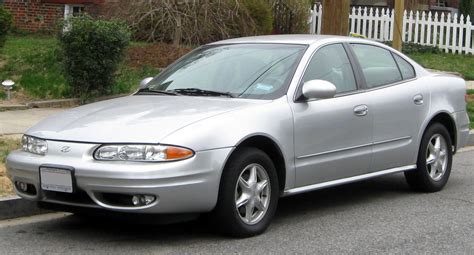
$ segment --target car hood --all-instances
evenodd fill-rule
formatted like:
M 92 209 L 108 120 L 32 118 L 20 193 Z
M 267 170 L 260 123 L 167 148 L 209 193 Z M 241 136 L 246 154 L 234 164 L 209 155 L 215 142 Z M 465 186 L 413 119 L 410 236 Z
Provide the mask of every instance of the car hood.
M 98 143 L 157 143 L 172 132 L 198 121 L 241 108 L 268 102 L 263 100 L 255 100 L 207 97 L 175 96 L 154 96 L 136 95 L 90 104 L 65 111 L 45 119 L 28 130 L 26 134 L 46 139 Z

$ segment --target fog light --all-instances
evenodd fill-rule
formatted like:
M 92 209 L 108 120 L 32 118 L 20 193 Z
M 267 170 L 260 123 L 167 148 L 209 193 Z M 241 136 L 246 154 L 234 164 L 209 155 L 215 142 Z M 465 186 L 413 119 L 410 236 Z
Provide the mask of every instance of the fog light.
M 26 183 L 22 182 L 16 182 L 17 186 L 21 191 L 26 192 L 27 192 L 28 188 L 28 185 Z
M 132 196 L 132 204 L 135 206 L 143 206 L 148 205 L 152 203 L 156 200 L 156 197 L 151 195 L 136 195 Z
M 132 203 L 135 207 L 136 206 L 140 205 L 140 200 L 139 196 L 133 196 L 132 199 Z
M 152 203 L 155 199 L 155 197 L 154 196 L 146 195 L 144 196 L 142 196 L 141 202 L 146 205 L 148 205 Z

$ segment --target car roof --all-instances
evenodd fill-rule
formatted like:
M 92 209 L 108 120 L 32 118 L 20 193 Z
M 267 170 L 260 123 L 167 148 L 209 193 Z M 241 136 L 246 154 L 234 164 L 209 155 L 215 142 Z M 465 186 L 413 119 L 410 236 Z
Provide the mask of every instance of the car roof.
M 318 44 L 322 45 L 326 43 L 339 43 L 343 42 L 352 43 L 360 43 L 372 45 L 384 48 L 393 52 L 400 56 L 403 56 L 403 58 L 411 63 L 416 69 L 418 74 L 427 73 L 425 69 L 417 63 L 402 53 L 397 51 L 390 47 L 380 42 L 374 40 L 345 36 L 327 35 L 305 34 L 285 34 L 281 35 L 273 35 L 257 36 L 236 38 L 219 41 L 208 44 L 209 45 L 241 44 L 262 43 L 289 44 L 311 45 Z
M 210 44 L 210 45 L 223 44 L 251 43 L 270 43 L 293 44 L 299 44 L 310 45 L 319 42 L 323 41 L 327 42 L 332 41 L 362 41 L 367 42 L 367 40 L 351 37 L 344 36 L 326 35 L 302 34 L 286 34 L 282 35 L 275 35 L 257 36 L 236 38 L 219 41 Z

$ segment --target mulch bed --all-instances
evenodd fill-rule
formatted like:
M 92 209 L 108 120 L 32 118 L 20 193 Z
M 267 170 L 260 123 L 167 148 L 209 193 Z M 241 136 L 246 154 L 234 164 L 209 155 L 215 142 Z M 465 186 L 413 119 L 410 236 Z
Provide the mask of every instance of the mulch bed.
M 183 46 L 176 46 L 168 44 L 154 44 L 143 46 L 132 46 L 127 49 L 125 60 L 128 66 L 135 68 L 140 68 L 146 66 L 157 68 L 162 68 L 166 67 L 185 54 L 192 50 L 192 48 Z
M 467 95 L 467 101 L 470 102 L 474 102 L 474 94 L 471 94 Z

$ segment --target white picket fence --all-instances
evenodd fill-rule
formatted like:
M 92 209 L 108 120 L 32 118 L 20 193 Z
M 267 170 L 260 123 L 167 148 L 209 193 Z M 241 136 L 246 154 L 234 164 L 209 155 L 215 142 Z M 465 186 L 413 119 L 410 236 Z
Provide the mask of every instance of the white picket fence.
M 403 29 L 402 33 L 404 42 L 410 42 L 438 47 L 446 52 L 450 52 L 460 54 L 474 54 L 473 26 L 469 16 L 467 17 L 442 13 L 441 16 L 437 13 L 413 11 L 408 12 L 404 10 Z M 350 32 L 363 35 L 368 38 L 380 41 L 389 41 L 393 40 L 394 9 L 362 8 L 352 8 L 349 19 Z M 310 33 L 317 34 L 321 34 L 322 16 L 323 9 L 321 5 L 317 5 L 311 10 L 310 29 Z

